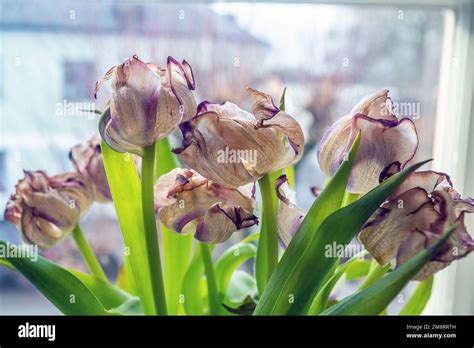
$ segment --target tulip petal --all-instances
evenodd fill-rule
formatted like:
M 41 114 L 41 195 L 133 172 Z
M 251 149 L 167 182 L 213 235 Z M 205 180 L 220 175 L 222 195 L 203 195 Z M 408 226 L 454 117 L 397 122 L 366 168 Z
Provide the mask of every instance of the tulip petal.
M 368 221 L 363 227 L 359 235 L 359 239 L 368 251 L 381 265 L 385 265 L 395 258 L 402 242 L 406 239 L 411 231 L 418 230 L 428 230 L 430 225 L 440 220 L 440 214 L 432 207 L 430 199 L 426 191 L 420 188 L 413 188 L 397 197 L 397 199 L 384 204 Z
M 209 243 L 221 243 L 229 239 L 232 233 L 243 228 L 251 227 L 259 222 L 256 216 L 240 207 L 234 207 L 222 208 L 219 203 L 216 203 L 207 210 L 203 220 L 198 223 L 196 230 L 195 238 L 202 242 Z
M 179 233 L 185 233 L 194 232 L 194 228 L 200 228 L 203 238 L 213 242 L 227 239 L 233 231 L 251 226 L 253 206 L 253 199 L 245 195 L 237 189 L 230 189 L 217 184 L 210 183 L 203 177 L 192 170 L 177 168 L 159 178 L 155 186 L 155 204 L 161 223 Z M 214 226 L 215 221 L 220 221 L 226 224 Z M 221 214 L 227 214 L 225 219 Z
M 276 107 L 271 96 L 249 87 L 247 87 L 247 91 L 251 94 L 252 98 L 252 112 L 256 119 L 259 123 L 265 120 L 270 119 L 280 112 L 279 108 Z
M 403 182 L 391 196 L 391 197 L 395 197 L 404 192 L 412 188 L 418 187 L 423 189 L 427 192 L 432 192 L 437 189 L 445 187 L 453 187 L 450 177 L 447 174 L 430 170 L 426 171 L 422 171 L 411 173 Z
M 107 109 L 100 118 L 99 123 L 99 131 L 103 140 L 113 149 L 118 152 L 127 153 L 131 153 L 135 154 L 139 156 L 143 156 L 143 148 L 130 143 L 120 136 L 118 132 L 115 131 L 113 126 L 114 122 L 112 118 L 111 119 L 110 109 Z
M 74 226 L 70 226 L 66 229 L 60 229 L 53 223 L 49 222 L 49 221 L 35 216 L 32 210 L 26 208 L 22 215 L 20 226 L 22 233 L 22 239 L 27 243 L 37 245 L 44 249 L 51 248 L 65 238 L 72 230 Z
M 214 112 L 207 112 L 193 118 L 193 119 L 180 125 L 181 130 L 183 134 L 183 140 L 182 147 L 173 150 L 187 166 L 193 169 L 203 176 L 218 184 L 231 188 L 236 188 L 257 180 L 258 178 L 253 177 L 244 166 L 240 158 L 232 147 L 226 140 L 223 135 L 239 136 L 242 141 L 242 127 L 237 123 L 232 120 L 224 118 L 219 118 L 218 114 Z
M 380 119 L 384 119 L 394 121 L 398 121 L 393 108 L 393 104 L 390 97 L 388 96 L 389 90 L 381 90 L 370 95 L 364 98 L 351 110 L 350 115 L 353 116 L 360 113 L 365 115 L 371 118 Z
M 105 202 L 113 200 L 111 194 L 109 187 L 102 155 L 100 143 L 100 137 L 95 136 L 84 144 L 79 144 L 70 149 L 69 158 L 73 164 L 77 172 L 90 180 L 93 185 L 95 199 L 99 202 Z
M 418 139 L 414 123 L 409 119 L 405 118 L 399 121 L 389 121 L 380 119 L 376 120 L 361 114 L 357 114 L 352 118 L 350 134 L 348 138 L 339 140 L 346 142 L 345 148 L 339 156 L 338 160 L 332 161 L 329 170 L 329 175 L 332 176 L 336 172 L 349 148 L 359 131 L 362 131 L 362 140 L 353 167 L 349 181 L 347 190 L 352 193 L 364 194 L 372 189 L 379 184 L 388 167 L 390 167 L 396 162 L 400 163 L 400 168 L 403 169 L 408 162 L 414 157 L 418 144 Z
M 66 173 L 50 177 L 43 171 L 30 172 L 25 170 L 25 177 L 18 182 L 15 194 L 11 196 L 5 211 L 5 216 L 7 220 L 15 224 L 21 233 L 23 241 L 36 244 L 43 248 L 48 248 L 53 246 L 69 234 L 93 201 L 93 189 L 89 180 L 78 173 Z
M 275 184 L 276 191 L 279 202 L 277 220 L 279 240 L 283 248 L 287 247 L 298 229 L 305 216 L 302 210 L 296 206 L 295 192 L 291 190 L 286 175 L 283 175 L 276 179 Z
M 185 164 L 212 181 L 224 186 L 234 188 L 256 181 L 264 174 L 289 166 L 299 160 L 303 154 L 304 138 L 301 128 L 294 118 L 285 113 L 280 112 L 267 119 L 263 119 L 260 123 L 249 113 L 228 102 L 222 104 L 203 102 L 198 107 L 199 114 L 191 120 L 180 125 L 183 135 L 182 147 L 173 150 L 174 153 L 178 154 Z
M 112 80 L 111 86 L 110 115 L 102 118 L 100 124 L 100 132 L 105 141 L 114 149 L 121 152 L 130 152 L 141 155 L 141 149 L 170 134 L 175 130 L 181 122 L 190 119 L 195 113 L 196 105 L 192 91 L 196 87 L 191 66 L 185 60 L 181 64 L 169 56 L 167 63 L 167 69 L 161 69 L 156 65 L 142 62 L 136 55 L 131 58 L 126 60 L 120 65 L 109 70 L 103 78 L 97 82 L 96 87 L 98 91 L 102 82 L 108 79 Z
M 320 167 L 324 174 L 330 177 L 334 175 L 346 155 L 348 150 L 359 131 L 363 134 L 360 146 L 349 181 L 347 191 L 353 193 L 364 194 L 376 186 L 388 176 L 399 170 L 403 169 L 409 161 L 413 158 L 418 146 L 418 137 L 414 123 L 408 118 L 398 120 L 394 112 L 392 103 L 387 90 L 383 90 L 368 97 L 359 102 L 353 109 L 350 114 L 336 121 L 324 135 L 318 147 L 318 159 Z

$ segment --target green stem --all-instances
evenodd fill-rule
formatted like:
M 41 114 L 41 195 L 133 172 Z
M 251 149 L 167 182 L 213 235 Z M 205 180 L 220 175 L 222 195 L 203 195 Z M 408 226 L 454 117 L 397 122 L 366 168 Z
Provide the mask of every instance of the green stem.
M 220 307 L 218 293 L 217 285 L 214 267 L 212 260 L 211 249 L 209 244 L 204 243 L 200 243 L 201 249 L 201 254 L 204 266 L 207 282 L 208 291 L 209 307 L 209 311 L 210 315 L 218 315 Z
M 263 252 L 266 257 L 265 278 L 265 284 L 267 283 L 275 268 L 278 262 L 278 237 L 276 215 L 276 202 L 274 198 L 275 195 L 273 186 L 269 174 L 265 174 L 259 181 L 259 185 L 262 199 L 262 208 L 263 212 L 262 217 L 262 229 L 260 235 L 259 243 L 260 255 Z
M 154 173 L 155 151 L 155 143 L 144 148 L 144 154 L 142 160 L 141 182 L 142 204 L 143 218 L 145 230 L 146 250 L 149 267 L 152 277 L 151 282 L 156 314 L 161 315 L 167 315 L 167 310 L 162 270 L 160 256 L 155 216 L 154 199 Z
M 362 284 L 360 285 L 358 290 L 361 290 L 366 288 L 374 283 L 378 280 L 382 278 L 390 268 L 390 264 L 389 264 L 385 266 L 384 267 L 380 266 L 376 260 L 372 260 L 372 261 L 369 272 L 366 278 Z
M 73 239 L 74 239 L 83 258 L 90 272 L 95 276 L 103 281 L 108 282 L 107 278 L 102 268 L 90 246 L 85 238 L 83 233 L 78 223 L 74 228 L 72 233 Z

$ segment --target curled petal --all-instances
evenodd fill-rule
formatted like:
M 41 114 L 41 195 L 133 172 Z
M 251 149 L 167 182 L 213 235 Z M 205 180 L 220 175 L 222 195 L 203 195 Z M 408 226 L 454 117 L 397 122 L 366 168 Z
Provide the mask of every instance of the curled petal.
M 16 186 L 16 191 L 7 204 L 5 216 L 8 220 L 16 225 L 20 231 L 23 239 L 27 242 L 36 244 L 43 248 L 48 248 L 53 246 L 69 234 L 93 201 L 93 189 L 89 180 L 78 173 L 66 173 L 50 177 L 43 171 L 31 172 L 25 171 L 25 177 Z
M 461 214 L 466 213 L 474 213 L 474 199 L 469 197 L 469 198 L 464 199 L 458 198 L 454 198 L 454 208 L 456 217 L 459 218 Z
M 198 107 L 200 113 L 191 120 L 180 125 L 183 135 L 183 142 L 181 147 L 173 150 L 190 167 L 212 181 L 227 187 L 235 188 L 258 180 L 262 175 L 285 167 L 294 163 L 300 159 L 303 153 L 304 138 L 303 133 L 298 123 L 288 114 L 280 112 L 259 124 L 253 116 L 231 103 L 220 104 L 205 102 Z
M 21 218 L 20 226 L 22 233 L 22 239 L 27 243 L 37 245 L 44 249 L 51 248 L 68 236 L 74 227 L 74 225 L 69 225 L 65 227 L 61 228 L 54 223 L 45 218 L 37 217 L 35 211 L 28 208 L 25 208 Z
M 81 217 L 84 214 L 93 202 L 94 196 L 94 190 L 91 181 L 78 173 L 63 173 L 50 178 L 50 187 L 55 190 L 67 199 L 70 207 L 74 207 L 78 209 Z
M 364 99 L 354 107 L 350 114 L 336 121 L 333 125 L 324 135 L 318 147 L 318 158 L 321 169 L 327 176 L 332 177 L 338 169 L 359 131 L 363 134 L 358 153 L 354 163 L 347 190 L 352 193 L 364 194 L 376 186 L 387 177 L 404 168 L 409 161 L 413 158 L 418 146 L 418 137 L 414 123 L 408 118 L 398 120 L 393 110 L 392 103 L 387 90 L 383 90 Z
M 428 230 L 432 224 L 440 220 L 440 215 L 433 207 L 427 192 L 420 188 L 414 188 L 401 195 L 395 200 L 383 205 L 368 221 L 362 229 L 359 235 L 359 239 L 363 244 L 367 250 L 381 265 L 385 265 L 395 258 L 402 242 L 406 239 L 411 232 L 415 230 Z
M 453 187 L 450 177 L 446 174 L 429 170 L 427 171 L 421 171 L 412 173 L 408 176 L 391 196 L 391 197 L 395 197 L 404 192 L 412 188 L 419 187 L 430 193 L 438 189 L 442 189 L 446 187 Z
M 261 121 L 270 119 L 280 112 L 279 108 L 276 107 L 271 96 L 249 87 L 247 87 L 247 91 L 251 94 L 252 98 L 252 112 L 258 122 L 263 122 Z
M 352 143 L 359 130 L 362 132 L 362 140 L 353 167 L 349 181 L 348 190 L 357 193 L 365 193 L 379 184 L 380 174 L 386 167 L 394 162 L 401 163 L 400 168 L 403 169 L 408 162 L 414 157 L 418 144 L 418 138 L 413 121 L 407 118 L 393 122 L 371 119 L 363 115 L 359 114 L 352 119 L 352 128 L 349 145 Z M 347 153 L 349 147 L 347 147 L 343 153 Z
M 115 131 L 114 126 L 114 122 L 112 118 L 111 119 L 110 109 L 107 109 L 102 115 L 99 121 L 99 131 L 102 138 L 111 148 L 118 152 L 127 153 L 131 153 L 135 154 L 139 156 L 143 156 L 143 148 L 130 143 L 120 136 L 118 132 Z
M 364 98 L 354 107 L 350 113 L 351 116 L 355 115 L 360 113 L 372 118 L 379 119 L 384 119 L 388 120 L 397 121 L 397 118 L 394 111 L 393 106 L 391 99 L 388 95 L 390 90 L 381 90 L 370 95 Z
M 443 269 L 448 266 L 454 261 L 463 257 L 467 256 L 470 252 L 474 250 L 474 242 L 467 231 L 462 217 L 456 221 L 458 226 L 434 259 L 426 264 L 415 276 L 413 280 L 423 281 L 433 274 Z M 409 236 L 401 245 L 397 255 L 397 265 L 400 266 L 409 260 L 423 250 L 428 248 L 435 243 L 443 235 L 438 233 L 433 233 L 429 231 L 417 231 L 411 233 Z
M 435 239 L 431 233 L 416 230 L 409 234 L 408 238 L 402 243 L 398 252 L 397 258 L 396 262 L 398 266 L 403 264 L 423 250 L 428 248 Z M 414 276 L 412 280 L 422 281 L 426 279 L 431 275 L 441 270 L 449 265 L 449 263 L 440 262 L 440 261 L 433 260 L 425 264 L 419 272 Z
M 95 136 L 84 144 L 79 144 L 73 147 L 69 153 L 69 157 L 75 168 L 79 173 L 90 180 L 93 185 L 95 201 L 103 202 L 110 201 L 112 198 L 107 179 L 100 143 L 100 137 Z
M 184 169 L 176 169 L 160 177 L 155 186 L 155 206 L 161 221 L 164 225 L 179 233 L 191 233 L 195 227 L 200 229 L 203 240 L 213 235 L 212 240 L 214 242 L 227 239 L 229 234 L 241 228 L 251 227 L 252 213 L 254 206 L 254 200 L 237 189 L 230 189 L 214 183 L 210 183 L 203 177 L 192 170 Z M 227 214 L 226 225 L 213 226 L 210 219 L 214 217 L 218 220 L 223 219 L 222 213 Z M 232 230 L 229 224 L 229 219 L 233 224 Z
M 291 240 L 296 233 L 305 216 L 302 210 L 296 206 L 295 192 L 290 189 L 286 175 L 283 175 L 276 179 L 275 184 L 276 191 L 279 201 L 277 221 L 280 244 L 285 248 L 288 246 Z
M 474 242 L 466 229 L 464 222 L 464 214 L 474 211 L 474 207 L 469 199 L 464 200 L 453 197 L 450 186 L 444 186 L 445 176 L 438 173 L 422 173 L 423 175 L 413 177 L 407 187 L 424 183 L 426 188 L 435 187 L 439 189 L 428 194 L 419 186 L 411 188 L 395 197 L 393 197 L 378 210 L 365 225 L 360 233 L 359 238 L 366 248 L 379 263 L 384 265 L 395 259 L 397 268 L 437 241 L 451 227 L 457 225 L 456 229 L 432 261 L 428 262 L 413 279 L 418 280 L 423 280 L 449 265 L 452 261 L 464 257 L 474 249 Z
M 161 176 L 158 180 L 155 186 L 155 204 L 157 210 L 162 206 L 168 205 L 175 201 L 179 194 L 183 193 L 185 191 L 190 191 L 207 184 L 208 180 L 191 170 L 180 168 L 176 168 L 171 171 Z
M 216 203 L 207 210 L 203 220 L 198 223 L 196 230 L 195 238 L 206 243 L 221 243 L 229 239 L 233 232 L 241 229 L 250 227 L 258 223 L 258 220 L 256 216 L 240 207 L 234 207 L 222 208 L 219 203 Z
M 120 137 L 137 146 L 142 147 L 150 145 L 156 140 L 155 131 L 157 124 L 157 108 L 161 85 L 161 81 L 158 75 L 144 63 L 134 56 L 117 67 L 116 72 L 112 79 L 112 90 L 110 103 L 111 115 L 113 122 L 113 127 Z
M 282 169 L 299 161 L 303 154 L 304 150 L 304 134 L 298 122 L 292 117 L 284 112 L 280 112 L 270 119 L 262 121 L 262 127 L 271 129 L 277 131 L 277 134 L 285 135 L 287 140 L 285 156 L 278 161 L 274 166 L 275 170 Z
M 111 85 L 110 114 L 102 116 L 100 124 L 100 132 L 105 141 L 115 150 L 123 152 L 130 152 L 141 155 L 141 149 L 172 133 L 182 121 L 189 119 L 195 112 L 196 105 L 192 91 L 194 87 L 194 79 L 190 65 L 184 61 L 181 65 L 169 56 L 166 70 L 162 69 L 153 64 L 147 64 L 139 60 L 136 55 L 131 58 L 126 60 L 120 65 L 111 69 L 97 84 L 97 90 L 102 81 L 108 79 L 112 80 Z
M 348 185 L 348 192 L 363 194 L 377 186 L 389 167 L 393 170 L 393 164 L 399 162 L 401 170 L 414 156 L 419 143 L 414 123 L 409 119 L 405 118 L 398 121 L 393 121 L 381 119 L 373 119 L 362 114 L 358 114 L 351 118 L 344 118 L 339 121 L 329 130 L 331 133 L 324 136 L 318 150 L 318 156 L 321 168 L 326 175 L 333 176 L 339 167 L 359 131 L 363 132 L 361 142 L 352 170 Z
M 214 112 L 206 112 L 180 125 L 181 130 L 183 134 L 183 140 L 182 147 L 173 150 L 183 161 L 187 165 L 205 177 L 216 183 L 227 187 L 234 188 L 256 181 L 259 178 L 252 176 L 243 164 L 241 157 L 238 156 L 237 150 L 243 150 L 243 148 L 234 149 L 227 142 L 225 136 L 229 136 L 240 137 L 243 141 L 242 132 L 242 127 L 237 123 L 229 119 L 219 118 L 218 114 Z M 255 154 L 254 149 L 251 149 L 250 155 Z

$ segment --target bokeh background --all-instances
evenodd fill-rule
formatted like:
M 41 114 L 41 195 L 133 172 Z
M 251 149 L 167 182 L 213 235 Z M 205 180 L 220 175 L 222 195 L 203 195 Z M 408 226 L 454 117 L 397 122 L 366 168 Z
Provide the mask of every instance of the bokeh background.
M 251 86 L 271 94 L 277 101 L 285 85 L 287 89 L 287 110 L 299 120 L 306 134 L 305 156 L 296 167 L 297 198 L 300 206 L 307 209 L 313 200 L 309 187 L 321 185 L 324 179 L 316 161 L 316 145 L 330 124 L 348 112 L 360 98 L 379 89 L 389 88 L 394 102 L 409 103 L 420 108 L 420 115 L 401 115 L 414 118 L 420 137 L 420 147 L 416 159 L 430 158 L 432 154 L 442 42 L 446 12 L 442 7 L 367 6 L 269 3 L 225 3 L 171 4 L 134 1 L 0 0 L 0 110 L 1 120 L 0 163 L 0 208 L 4 206 L 23 170 L 43 169 L 52 174 L 72 170 L 68 157 L 69 148 L 97 133 L 98 115 L 86 113 L 82 109 L 103 109 L 108 93 L 100 92 L 97 100 L 93 99 L 95 81 L 112 66 L 137 53 L 142 60 L 164 65 L 168 54 L 192 64 L 197 83 L 197 100 L 228 101 L 250 108 L 250 100 L 244 87 Z M 109 275 L 115 276 L 121 263 L 121 237 L 113 206 L 95 204 L 82 224 L 89 240 Z M 54 314 L 58 311 L 20 276 L 0 266 L 0 314 Z M 49 258 L 68 266 L 86 270 L 72 241 L 68 239 L 58 247 L 43 253 Z M 1 216 L 0 221 L 0 239 L 20 242 L 18 231 Z

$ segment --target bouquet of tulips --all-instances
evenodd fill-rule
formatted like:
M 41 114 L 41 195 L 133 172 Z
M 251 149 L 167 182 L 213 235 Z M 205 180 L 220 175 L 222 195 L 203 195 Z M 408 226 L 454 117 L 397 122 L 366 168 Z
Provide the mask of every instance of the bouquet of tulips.
M 220 104 L 204 101 L 197 105 L 194 94 L 196 84 L 191 66 L 169 57 L 164 68 L 140 60 L 135 56 L 109 70 L 96 84 L 96 94 L 105 80 L 110 80 L 110 98 L 100 117 L 99 136 L 71 149 L 70 156 L 75 171 L 51 176 L 43 171 L 25 171 L 6 207 L 5 219 L 16 225 L 24 241 L 44 249 L 55 247 L 69 235 L 73 237 L 88 269 L 88 273 L 64 267 L 41 257 L 34 260 L 19 253 L 22 246 L 0 241 L 0 247 L 17 253 L 4 253 L 0 263 L 23 275 L 65 315 L 377 315 L 386 313 L 386 309 L 412 279 L 419 282 L 411 297 L 404 301 L 400 314 L 420 314 L 429 298 L 434 274 L 474 250 L 474 242 L 464 226 L 464 214 L 474 212 L 474 199 L 462 197 L 454 188 L 449 176 L 439 172 L 418 170 L 425 162 L 410 165 L 418 146 L 418 137 L 413 120 L 397 118 L 386 89 L 362 100 L 327 131 L 318 147 L 318 162 L 327 179 L 323 188 L 312 190 L 316 198 L 308 212 L 298 208 L 294 192 L 295 178 L 293 168 L 305 151 L 303 131 L 297 121 L 285 111 L 284 91 L 277 107 L 270 96 L 248 87 L 253 109 L 249 112 L 230 102 Z M 94 201 L 114 204 L 124 243 L 124 260 L 116 281 L 107 278 L 80 227 L 80 221 Z M 353 294 L 342 298 L 334 298 L 334 288 L 342 278 L 356 286 Z M 365 249 L 349 258 L 342 253 L 355 237 Z M 214 245 L 228 241 L 232 235 L 240 241 L 214 257 Z M 171 149 L 167 137 L 179 130 L 182 136 L 180 146 Z M 243 271 L 241 265 L 249 260 L 253 267 Z

